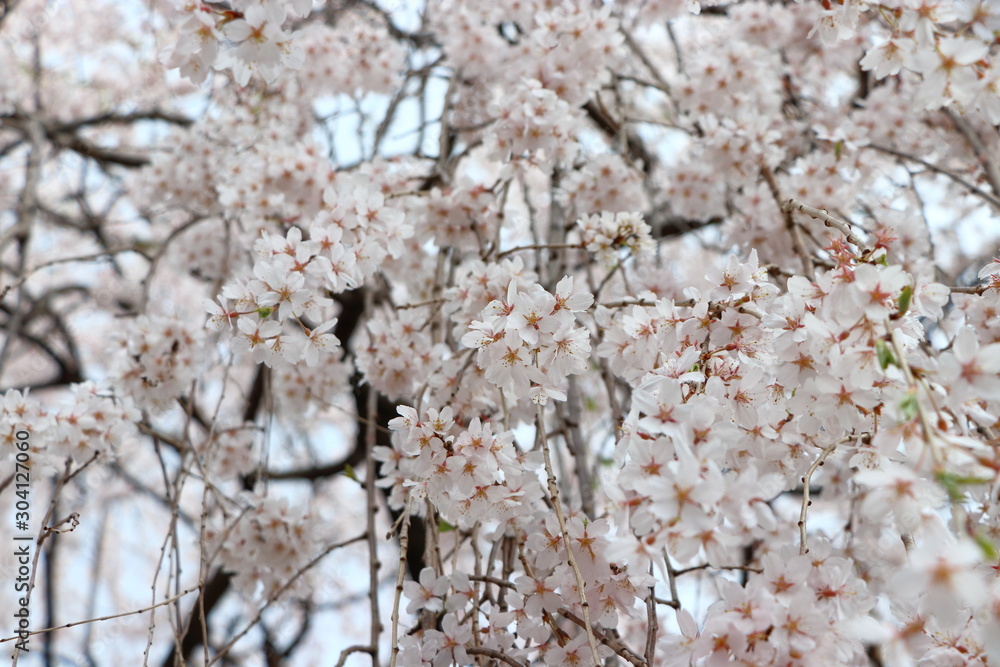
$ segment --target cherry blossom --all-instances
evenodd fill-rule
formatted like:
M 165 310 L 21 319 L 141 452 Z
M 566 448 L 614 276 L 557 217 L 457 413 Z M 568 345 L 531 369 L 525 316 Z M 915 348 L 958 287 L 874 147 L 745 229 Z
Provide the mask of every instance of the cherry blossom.
M 317 664 L 526 666 L 999 664 L 1000 433 L 1000 235 L 991 223 L 1000 209 L 1000 11 L 986 0 L 822 0 L 798 3 L 718 0 L 329 2 L 265 0 L 56 3 L 0 3 L 0 185 L 0 456 L 11 465 L 0 484 L 42 566 L 28 587 L 33 617 L 89 627 L 30 636 L 50 655 L 84 655 L 113 664 L 224 662 Z M 115 641 L 95 650 L 113 618 Z

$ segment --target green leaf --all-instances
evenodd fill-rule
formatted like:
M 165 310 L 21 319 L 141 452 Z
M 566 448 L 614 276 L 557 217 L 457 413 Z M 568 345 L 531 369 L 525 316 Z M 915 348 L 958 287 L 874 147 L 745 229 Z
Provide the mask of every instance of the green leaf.
M 898 365 L 892 350 L 886 341 L 879 339 L 875 343 L 878 361 L 882 369 L 885 370 L 890 365 Z
M 274 312 L 273 308 L 266 306 L 262 306 L 257 309 L 257 314 L 263 319 L 267 318 Z
M 917 415 L 918 409 L 918 403 L 916 393 L 911 391 L 901 400 L 899 407 L 906 420 L 912 420 Z
M 951 483 L 962 486 L 990 484 L 993 480 L 990 478 L 978 477 L 971 475 L 966 475 L 945 471 L 941 471 L 935 475 L 939 482 L 946 478 Z
M 360 484 L 362 483 L 352 466 L 349 464 L 345 464 L 345 468 L 343 472 L 344 476 Z
M 835 159 L 839 160 L 843 151 L 844 147 L 844 140 L 838 140 L 835 144 Z
M 940 472 L 936 474 L 936 478 L 940 485 L 944 488 L 952 502 L 960 502 L 964 500 L 964 494 L 956 480 L 954 475 L 946 472 Z
M 455 530 L 455 526 L 442 519 L 439 520 L 439 524 L 438 528 L 439 532 L 444 533 L 449 532 Z
M 983 534 L 977 532 L 974 538 L 975 541 L 983 553 L 985 560 L 991 562 L 995 562 L 1000 555 L 993 543 L 988 540 Z
M 913 290 L 911 286 L 905 286 L 902 291 L 897 301 L 898 305 L 898 315 L 901 316 L 907 312 L 911 303 L 913 294 Z
M 940 471 L 935 474 L 936 479 L 947 492 L 952 502 L 961 502 L 965 500 L 965 494 L 962 487 L 972 485 L 981 485 L 991 483 L 992 479 L 978 477 L 970 475 L 965 475 L 947 471 Z

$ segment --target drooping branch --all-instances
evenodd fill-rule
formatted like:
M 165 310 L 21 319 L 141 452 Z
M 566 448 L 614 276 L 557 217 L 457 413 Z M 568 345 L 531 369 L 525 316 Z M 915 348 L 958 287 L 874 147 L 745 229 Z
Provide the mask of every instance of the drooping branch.
M 984 200 L 1000 212 L 1000 198 L 977 187 L 953 171 L 937 165 L 917 156 L 886 146 L 875 144 L 867 144 L 868 148 L 909 161 L 922 165 L 930 171 L 944 176 L 961 185 L 970 193 Z

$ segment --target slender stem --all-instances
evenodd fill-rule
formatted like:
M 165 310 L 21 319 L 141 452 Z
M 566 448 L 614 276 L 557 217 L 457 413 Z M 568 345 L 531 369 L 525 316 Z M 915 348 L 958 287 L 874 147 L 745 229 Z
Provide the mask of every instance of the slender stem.
M 536 411 L 536 429 L 543 453 L 548 480 L 548 490 L 557 518 L 570 565 L 575 575 L 582 611 L 584 624 L 592 654 L 592 660 L 595 667 L 601 667 L 594 631 L 590 619 L 589 604 L 586 598 L 585 583 L 580 569 L 570 544 L 566 521 L 561 505 L 556 478 L 554 472 L 544 424 L 544 406 L 538 405 Z
M 871 254 L 873 249 L 859 237 L 854 233 L 849 224 L 832 216 L 825 210 L 815 208 L 797 200 L 793 199 L 788 199 L 782 207 L 783 211 L 792 210 L 796 210 L 806 214 L 813 218 L 821 221 L 828 227 L 835 228 L 843 234 L 848 242 L 856 246 L 862 253 L 862 258 L 866 257 Z
M 470 655 L 478 655 L 493 658 L 504 662 L 513 667 L 527 667 L 526 664 L 500 651 L 492 649 L 480 647 L 466 647 L 466 652 Z
M 404 512 L 400 517 L 402 523 L 399 541 L 399 557 L 393 605 L 391 616 L 392 629 L 390 667 L 396 667 L 399 650 L 398 642 L 399 612 L 400 601 L 403 590 L 403 582 L 406 569 L 406 557 L 409 538 L 410 514 L 415 493 L 411 489 Z
M 28 635 L 36 635 L 74 627 L 81 625 L 105 621 L 144 613 L 166 605 L 172 604 L 181 598 L 193 592 L 200 590 L 200 586 L 196 586 L 185 590 L 171 598 L 163 600 L 155 604 L 136 610 L 105 616 L 67 623 L 63 625 L 36 630 L 29 632 Z M 11 641 L 18 640 L 18 635 L 0 639 L 0 643 L 5 643 Z
M 805 246 L 801 231 L 794 221 L 791 210 L 787 210 L 784 205 L 785 200 L 782 196 L 775 176 L 770 167 L 761 162 L 761 172 L 771 192 L 773 198 L 780 211 L 782 212 L 786 228 L 791 238 L 793 246 L 803 265 L 803 269 L 807 276 L 812 277 L 814 270 L 814 263 Z
M 642 658 L 607 634 L 595 629 L 591 629 L 593 633 L 602 643 L 607 646 L 618 655 L 630 663 L 635 667 L 648 667 Z M 571 621 L 580 627 L 584 627 L 586 624 L 585 620 L 581 619 L 571 612 L 561 608 L 558 613 Z
M 509 249 L 498 253 L 497 258 L 498 260 L 510 254 L 523 251 L 533 250 L 556 249 L 582 249 L 582 245 L 578 243 L 574 244 L 568 243 L 554 243 L 552 244 L 530 244 Z
M 382 627 L 378 596 L 378 587 L 380 563 L 378 559 L 378 543 L 375 531 L 375 525 L 377 506 L 376 483 L 377 479 L 376 462 L 374 451 L 376 444 L 376 430 L 370 427 L 366 431 L 366 450 L 367 472 L 365 485 L 367 506 L 366 519 L 367 523 L 366 530 L 369 555 L 369 593 L 371 620 L 371 630 L 370 637 L 372 662 L 375 667 L 379 665 L 378 646 Z M 376 422 L 377 401 L 378 395 L 373 387 L 368 391 L 367 410 L 367 418 L 370 424 Z
M 208 664 L 209 667 L 225 657 L 235 644 L 240 640 L 253 628 L 257 626 L 266 610 L 279 598 L 303 575 L 334 550 L 355 543 L 367 537 L 363 534 L 329 546 L 295 573 L 283 586 L 269 596 L 264 605 L 260 608 L 255 616 L 251 621 L 211 658 Z
M 994 156 L 994 152 L 986 143 L 977 131 L 966 118 L 946 107 L 945 112 L 975 152 L 984 169 L 986 179 L 992 188 L 995 195 L 1000 195 L 1000 166 Z
M 953 172 L 916 156 L 889 147 L 873 144 L 869 144 L 867 147 L 899 158 L 917 163 L 931 171 L 947 177 L 966 188 L 970 193 L 979 197 L 990 204 L 995 208 L 1000 210 L 1000 199 L 993 195 L 982 190 Z
M 647 624 L 644 657 L 646 665 L 654 665 L 656 643 L 659 627 L 655 597 L 655 582 L 648 590 L 646 601 Z M 649 570 L 650 575 L 654 574 L 651 563 Z
M 798 525 L 800 536 L 800 547 L 799 551 L 800 555 L 808 553 L 807 538 L 807 528 L 806 524 L 807 514 L 807 509 L 811 503 L 809 499 L 811 478 L 814 473 L 820 466 L 824 465 L 826 459 L 835 449 L 839 441 L 833 443 L 823 450 L 819 457 L 813 462 L 802 479 L 803 485 L 803 496 Z

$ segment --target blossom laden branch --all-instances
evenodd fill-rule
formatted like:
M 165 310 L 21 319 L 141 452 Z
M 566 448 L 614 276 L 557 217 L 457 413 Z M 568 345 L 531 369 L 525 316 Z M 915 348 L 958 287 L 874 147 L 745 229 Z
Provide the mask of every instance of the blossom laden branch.
M 842 233 L 848 242 L 856 246 L 861 253 L 860 257 L 861 261 L 866 261 L 871 255 L 874 249 L 856 235 L 849 224 L 834 217 L 824 210 L 817 209 L 794 199 L 789 199 L 782 206 L 783 211 L 792 210 L 801 212 L 823 222 L 828 227 L 836 229 Z

